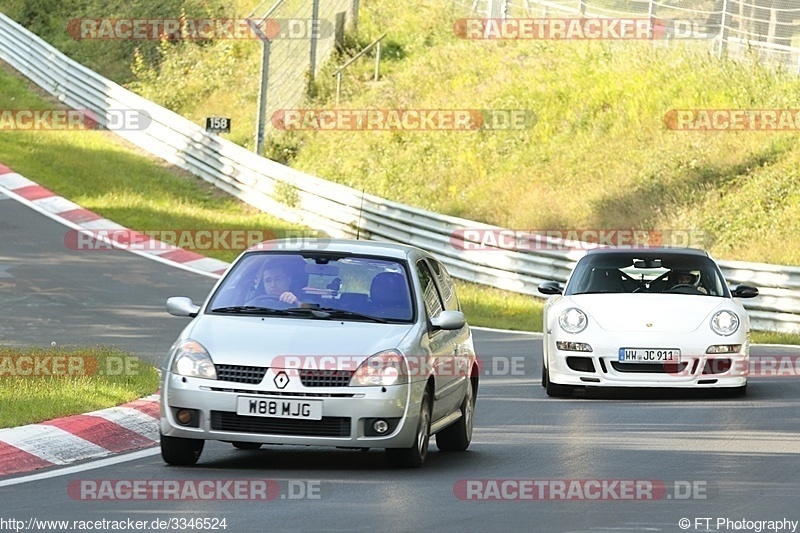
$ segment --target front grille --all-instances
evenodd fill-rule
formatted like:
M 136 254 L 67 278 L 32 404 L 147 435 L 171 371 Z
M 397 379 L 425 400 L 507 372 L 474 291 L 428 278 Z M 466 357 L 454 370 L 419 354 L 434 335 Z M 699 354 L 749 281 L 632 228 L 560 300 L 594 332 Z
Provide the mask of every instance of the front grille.
M 349 370 L 300 370 L 300 377 L 302 384 L 306 387 L 343 387 L 348 385 L 354 372 Z
M 235 413 L 229 412 L 211 411 L 211 430 L 272 435 L 305 436 L 322 437 L 349 437 L 351 430 L 351 419 L 347 417 L 324 417 L 320 420 L 307 420 L 261 417 L 241 416 Z
M 678 363 L 623 363 L 615 361 L 611 361 L 610 363 L 614 370 L 624 373 L 652 373 L 675 374 L 683 373 L 688 365 L 686 362 Z
M 218 380 L 249 384 L 258 384 L 262 381 L 268 369 L 265 367 L 241 366 L 237 365 L 223 365 L 219 364 L 215 365 Z
M 330 393 L 308 392 L 298 392 L 292 391 L 288 392 L 280 391 L 253 390 L 243 389 L 238 389 L 219 387 L 210 387 L 207 389 L 216 392 L 221 392 L 252 395 L 286 396 L 289 397 L 305 397 L 324 398 L 328 397 L 339 398 L 345 398 L 364 397 L 364 394 L 348 393 Z

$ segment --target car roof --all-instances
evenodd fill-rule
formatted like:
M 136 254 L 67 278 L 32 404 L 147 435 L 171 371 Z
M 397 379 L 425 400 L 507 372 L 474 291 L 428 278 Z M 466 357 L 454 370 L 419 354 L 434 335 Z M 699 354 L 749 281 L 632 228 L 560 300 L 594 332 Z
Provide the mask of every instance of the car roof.
M 296 239 L 290 238 L 265 241 L 248 248 L 247 252 L 256 251 L 315 252 L 348 252 L 358 254 L 383 256 L 398 259 L 406 258 L 409 254 L 425 256 L 430 256 L 430 254 L 416 247 L 408 245 L 373 241 L 348 239 L 310 238 L 301 237 Z
M 660 255 L 667 254 L 680 254 L 700 256 L 709 258 L 709 254 L 703 250 L 691 248 L 667 247 L 631 247 L 627 248 L 619 247 L 605 247 L 603 248 L 594 248 L 586 251 L 586 255 L 609 254 L 629 254 L 634 253 L 643 255 L 648 254 Z

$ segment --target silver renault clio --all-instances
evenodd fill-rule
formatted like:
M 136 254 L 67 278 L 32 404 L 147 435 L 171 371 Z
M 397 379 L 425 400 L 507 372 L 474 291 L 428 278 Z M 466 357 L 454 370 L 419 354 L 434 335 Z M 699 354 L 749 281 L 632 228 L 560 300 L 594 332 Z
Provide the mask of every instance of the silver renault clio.
M 177 297 L 167 300 L 167 310 L 173 315 L 194 318 L 172 346 L 162 368 L 160 440 L 162 457 L 167 464 L 190 465 L 198 461 L 206 440 L 226 441 L 241 449 L 257 449 L 263 444 L 330 446 L 361 449 L 384 448 L 391 466 L 416 468 L 425 462 L 430 436 L 435 434 L 437 447 L 444 451 L 465 451 L 471 442 L 479 373 L 471 332 L 460 307 L 453 282 L 444 266 L 433 255 L 411 246 L 349 240 L 307 239 L 301 241 L 269 241 L 251 248 L 237 258 L 200 307 L 187 298 Z

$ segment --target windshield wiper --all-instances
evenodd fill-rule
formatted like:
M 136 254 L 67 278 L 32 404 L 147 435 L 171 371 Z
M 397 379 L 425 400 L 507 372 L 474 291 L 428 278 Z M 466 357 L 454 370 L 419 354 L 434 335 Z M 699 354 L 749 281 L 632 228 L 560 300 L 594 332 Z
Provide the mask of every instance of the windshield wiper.
M 385 319 L 352 311 L 328 307 L 319 308 L 318 311 L 326 312 L 330 316 L 346 317 L 371 321 L 381 323 L 389 323 Z
M 315 308 L 309 308 L 301 307 L 285 309 L 278 309 L 260 306 L 242 305 L 240 306 L 231 306 L 212 309 L 212 312 L 231 314 L 273 315 L 282 316 L 311 316 L 315 318 L 326 319 L 330 317 L 329 313 L 320 311 Z
M 288 310 L 268 308 L 267 307 L 242 305 L 240 306 L 234 306 L 215 308 L 210 312 L 230 314 L 244 314 L 285 315 L 289 315 Z
M 299 316 L 312 317 L 318 319 L 325 319 L 346 317 L 382 323 L 387 323 L 387 321 L 381 318 L 350 311 L 333 308 L 303 307 L 298 307 L 286 309 L 276 309 L 265 307 L 241 305 L 243 306 L 234 306 L 215 308 L 210 311 L 217 313 L 232 314 L 265 315 L 290 316 Z

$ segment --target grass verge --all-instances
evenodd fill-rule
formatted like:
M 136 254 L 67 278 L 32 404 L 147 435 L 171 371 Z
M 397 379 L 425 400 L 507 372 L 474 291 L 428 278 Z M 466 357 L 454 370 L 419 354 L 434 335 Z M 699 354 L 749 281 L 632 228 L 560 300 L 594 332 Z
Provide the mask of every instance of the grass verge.
M 456 284 L 460 302 L 464 311 L 468 318 L 470 325 L 524 331 L 541 331 L 544 300 L 529 296 L 457 280 Z
M 0 347 L 0 414 L 0 428 L 12 427 L 35 423 L 73 414 L 93 411 L 128 402 L 155 392 L 158 387 L 158 375 L 156 368 L 130 354 L 111 347 L 95 346 L 91 347 L 22 348 Z

